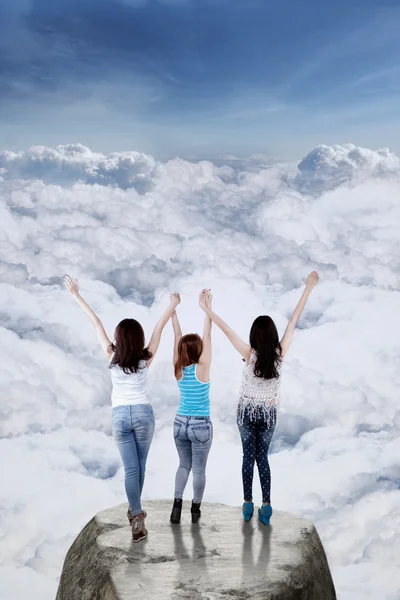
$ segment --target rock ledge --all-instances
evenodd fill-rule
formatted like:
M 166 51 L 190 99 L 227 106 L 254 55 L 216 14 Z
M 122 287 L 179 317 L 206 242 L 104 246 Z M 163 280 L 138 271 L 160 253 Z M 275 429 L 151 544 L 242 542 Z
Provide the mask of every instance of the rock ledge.
M 311 522 L 280 511 L 275 511 L 269 528 L 262 525 L 255 514 L 249 523 L 243 523 L 240 508 L 216 504 L 203 503 L 201 521 L 196 525 L 190 524 L 190 504 L 184 502 L 181 525 L 170 525 L 169 520 L 171 501 L 154 501 L 144 504 L 148 515 L 146 525 L 149 531 L 149 539 L 136 545 L 131 543 L 130 529 L 126 517 L 127 505 L 123 504 L 98 513 L 79 534 L 66 556 L 56 600 L 269 600 L 336 600 L 335 591 L 325 553 L 316 529 Z

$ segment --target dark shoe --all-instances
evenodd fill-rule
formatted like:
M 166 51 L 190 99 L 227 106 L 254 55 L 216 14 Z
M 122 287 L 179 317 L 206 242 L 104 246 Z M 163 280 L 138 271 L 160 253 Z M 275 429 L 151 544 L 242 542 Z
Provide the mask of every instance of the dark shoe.
M 145 526 L 145 517 L 144 513 L 139 514 L 141 515 L 137 515 L 133 517 L 132 526 L 132 539 L 133 543 L 137 543 L 144 540 L 148 537 L 148 532 Z
M 178 524 L 179 524 L 181 519 L 182 503 L 182 499 L 174 499 L 173 509 L 172 510 L 170 518 L 171 523 Z
M 193 503 L 192 501 L 191 511 L 192 523 L 197 523 L 201 515 L 200 507 L 200 503 Z

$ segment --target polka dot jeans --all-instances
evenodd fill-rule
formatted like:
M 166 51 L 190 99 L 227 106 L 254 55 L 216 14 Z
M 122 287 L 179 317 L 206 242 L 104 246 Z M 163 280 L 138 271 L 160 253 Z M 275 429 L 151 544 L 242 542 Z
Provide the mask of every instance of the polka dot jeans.
M 275 428 L 274 421 L 268 424 L 266 416 L 261 413 L 256 413 L 251 419 L 249 415 L 245 413 L 243 420 L 237 422 L 241 438 L 243 451 L 242 474 L 244 496 L 244 500 L 248 501 L 252 501 L 253 497 L 253 484 L 254 464 L 257 463 L 262 492 L 262 501 L 265 503 L 270 503 L 271 478 L 270 469 L 268 458 L 268 451 Z

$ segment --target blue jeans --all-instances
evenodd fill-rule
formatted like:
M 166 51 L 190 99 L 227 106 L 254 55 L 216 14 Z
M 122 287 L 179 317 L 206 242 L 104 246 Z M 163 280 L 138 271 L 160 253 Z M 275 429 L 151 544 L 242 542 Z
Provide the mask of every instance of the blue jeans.
M 253 497 L 252 489 L 253 485 L 254 464 L 257 463 L 262 492 L 262 499 L 263 503 L 270 503 L 271 477 L 268 455 L 268 451 L 275 428 L 276 419 L 268 421 L 267 416 L 261 412 L 256 414 L 252 419 L 246 410 L 242 422 L 238 420 L 238 426 L 241 438 L 243 451 L 242 472 L 243 489 L 245 501 L 252 501 Z
M 124 465 L 125 475 L 125 488 L 131 511 L 133 516 L 142 513 L 141 500 L 141 495 L 143 487 L 145 474 L 147 457 L 153 436 L 155 427 L 155 422 L 154 413 L 151 405 L 143 404 L 137 405 L 117 406 L 112 409 L 112 417 L 113 435 Z
M 213 434 L 213 429 L 211 421 L 209 417 L 193 417 L 177 415 L 174 422 L 174 434 L 175 444 L 178 452 L 180 463 L 176 474 L 175 485 L 175 499 L 182 499 L 184 490 L 191 470 L 193 470 L 193 503 L 201 503 L 204 492 L 206 480 L 206 466 L 209 452 L 212 444 Z

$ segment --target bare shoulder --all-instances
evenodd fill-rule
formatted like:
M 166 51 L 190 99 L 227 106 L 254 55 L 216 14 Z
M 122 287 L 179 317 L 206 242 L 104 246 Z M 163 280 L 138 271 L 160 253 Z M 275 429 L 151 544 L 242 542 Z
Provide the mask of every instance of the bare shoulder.
M 251 363 L 250 362 L 255 360 L 255 351 L 249 346 L 244 355 L 243 356 L 244 360 L 247 365 Z
M 195 369 L 196 377 L 200 383 L 208 383 L 210 379 L 210 367 L 208 366 L 201 365 L 201 363 L 198 363 Z

